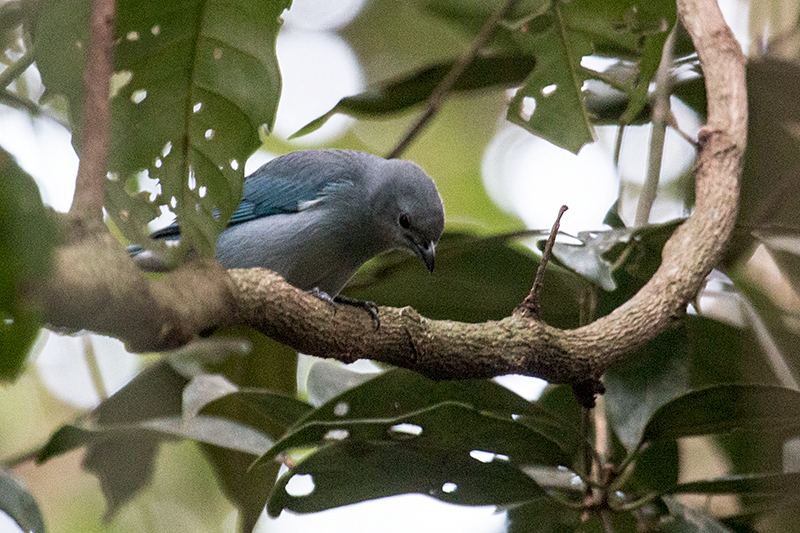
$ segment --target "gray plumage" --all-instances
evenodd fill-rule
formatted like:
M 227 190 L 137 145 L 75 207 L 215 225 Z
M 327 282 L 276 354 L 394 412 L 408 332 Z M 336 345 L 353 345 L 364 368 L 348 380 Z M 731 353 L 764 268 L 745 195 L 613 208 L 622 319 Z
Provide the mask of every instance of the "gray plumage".
M 266 163 L 245 180 L 242 201 L 217 241 L 216 258 L 225 268 L 263 267 L 276 271 L 298 288 L 308 290 L 316 288 L 332 296 L 337 295 L 360 266 L 374 256 L 391 249 L 405 249 L 417 255 L 432 272 L 434 264 L 435 247 L 444 229 L 444 212 L 440 196 L 432 179 L 415 163 L 404 160 L 388 160 L 363 152 L 347 150 L 307 150 L 290 153 Z M 179 227 L 174 224 L 152 234 L 155 239 L 170 239 L 179 236 Z M 133 257 L 143 268 L 152 269 L 152 254 L 140 253 Z

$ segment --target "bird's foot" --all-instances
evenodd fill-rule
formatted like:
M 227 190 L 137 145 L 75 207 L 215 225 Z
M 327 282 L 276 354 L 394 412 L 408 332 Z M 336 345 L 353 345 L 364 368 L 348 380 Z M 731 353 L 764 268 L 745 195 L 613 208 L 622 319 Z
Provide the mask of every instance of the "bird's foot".
M 373 302 L 360 300 L 341 295 L 338 295 L 332 299 L 334 302 L 345 305 L 348 305 L 364 309 L 371 317 L 377 331 L 380 327 L 380 321 L 377 304 Z
M 364 309 L 370 316 L 374 324 L 377 331 L 380 327 L 380 320 L 378 312 L 378 306 L 373 302 L 360 300 L 341 295 L 332 297 L 327 293 L 315 287 L 307 292 L 312 295 L 335 306 L 336 304 L 347 305 Z M 334 313 L 337 311 L 334 306 Z

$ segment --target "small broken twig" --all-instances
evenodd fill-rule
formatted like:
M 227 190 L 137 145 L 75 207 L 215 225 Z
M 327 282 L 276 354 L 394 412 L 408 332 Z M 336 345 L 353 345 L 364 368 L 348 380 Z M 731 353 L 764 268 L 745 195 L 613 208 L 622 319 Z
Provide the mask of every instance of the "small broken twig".
M 538 320 L 540 316 L 540 309 L 539 296 L 543 286 L 543 278 L 547 264 L 552 253 L 552 249 L 559 230 L 561 217 L 568 208 L 565 204 L 560 209 L 544 248 L 540 265 L 539 265 L 532 288 L 529 294 L 519 305 L 515 311 L 517 313 L 526 315 L 534 319 Z

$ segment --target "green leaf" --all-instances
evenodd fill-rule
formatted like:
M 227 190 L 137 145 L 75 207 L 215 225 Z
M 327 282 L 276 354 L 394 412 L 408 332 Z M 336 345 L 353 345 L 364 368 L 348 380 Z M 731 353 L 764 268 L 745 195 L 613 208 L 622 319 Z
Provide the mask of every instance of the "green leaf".
M 593 141 L 593 134 L 590 119 L 582 93 L 582 86 L 585 80 L 580 65 L 581 58 L 592 53 L 591 42 L 582 35 L 569 33 L 563 18 L 562 4 L 555 2 L 550 13 L 535 20 L 535 29 L 529 33 L 519 33 L 520 45 L 527 53 L 537 54 L 538 65 L 517 92 L 509 105 L 506 119 L 555 144 L 576 154 L 584 145 Z
M 789 432 L 800 428 L 800 392 L 780 387 L 761 385 L 718 385 L 690 392 L 675 399 L 657 410 L 646 426 L 642 436 L 642 443 L 660 440 L 728 432 L 738 429 L 752 431 Z
M 180 417 L 181 411 L 182 391 L 188 380 L 177 373 L 166 363 L 159 363 L 146 369 L 119 391 L 100 404 L 93 412 L 92 420 L 96 422 L 86 427 L 64 426 L 54 433 L 38 455 L 37 462 L 43 462 L 53 457 L 83 446 L 89 445 L 83 463 L 84 468 L 98 477 L 107 503 L 106 517 L 111 517 L 122 504 L 129 501 L 150 479 L 159 442 L 165 437 L 162 432 L 142 429 L 134 424 L 151 418 Z M 127 426 L 105 432 L 102 427 L 115 425 Z
M 400 442 L 362 442 L 348 439 L 322 448 L 280 478 L 268 502 L 267 511 L 272 516 L 277 516 L 284 508 L 299 513 L 310 513 L 372 499 L 407 493 L 425 494 L 446 502 L 464 505 L 506 505 L 524 502 L 544 495 L 542 489 L 528 476 L 502 461 L 480 462 L 467 455 L 448 452 L 433 453 L 404 445 Z M 313 492 L 303 496 L 289 494 L 286 486 L 294 477 L 310 475 L 313 482 Z
M 748 139 L 741 183 L 740 203 L 736 226 L 746 231 L 737 231 L 727 253 L 727 263 L 739 258 L 745 260 L 749 258 L 754 246 L 751 231 L 777 226 L 783 228 L 800 229 L 796 215 L 800 209 L 800 195 L 795 194 L 796 169 L 800 163 L 800 134 L 796 126 L 800 121 L 800 68 L 796 63 L 770 58 L 762 58 L 747 62 L 748 108 Z
M 782 273 L 795 291 L 800 291 L 800 228 L 796 229 L 774 230 L 762 230 L 752 233 L 759 243 L 763 244 L 780 269 Z
M 640 451 L 635 452 L 636 456 L 632 467 L 632 471 L 625 481 L 620 490 L 626 494 L 642 494 L 665 491 L 678 483 L 680 464 L 679 448 L 677 442 L 673 440 L 663 440 L 651 444 Z
M 274 48 L 282 11 L 289 6 L 290 0 L 252 0 L 233 3 L 210 0 L 196 0 L 180 4 L 147 0 L 143 3 L 129 0 L 117 3 L 115 65 L 116 76 L 112 84 L 112 142 L 108 168 L 115 179 L 108 181 L 110 216 L 127 237 L 134 240 L 141 236 L 140 219 L 143 200 L 126 200 L 126 187 L 142 170 L 160 182 L 161 191 L 151 203 L 163 207 L 173 202 L 187 243 L 201 255 L 212 256 L 216 238 L 240 200 L 245 160 L 259 144 L 258 131 L 262 124 L 272 127 L 281 84 Z M 64 94 L 69 102 L 75 142 L 79 154 L 82 117 L 82 76 L 86 49 L 89 8 L 88 0 L 71 0 L 45 3 L 36 30 L 37 63 L 48 92 Z
M 45 527 L 42 515 L 37 503 L 28 491 L 9 473 L 0 468 L 0 510 L 12 518 L 23 531 L 35 533 L 45 533 Z
M 507 119 L 567 150 L 577 153 L 583 145 L 593 141 L 591 118 L 586 106 L 584 83 L 590 74 L 581 65 L 582 57 L 598 52 L 613 56 L 633 56 L 641 59 L 637 86 L 632 91 L 633 97 L 627 113 L 632 119 L 646 103 L 647 87 L 657 67 L 666 33 L 675 22 L 675 6 L 667 2 L 637 2 L 626 0 L 604 2 L 586 1 L 553 2 L 548 12 L 526 21 L 514 36 L 521 49 L 537 57 L 537 66 L 509 105 Z
M 603 381 L 606 389 L 604 397 L 611 419 L 612 426 L 622 442 L 629 451 L 634 449 L 639 441 L 645 425 L 656 410 L 689 389 L 689 345 L 685 327 L 679 326 L 667 330 L 645 346 L 620 363 L 614 365 L 605 373 Z
M 388 80 L 369 90 L 357 95 L 343 98 L 332 109 L 299 130 L 291 138 L 306 135 L 320 128 L 329 118 L 338 113 L 342 113 L 357 118 L 377 118 L 401 112 L 425 101 L 452 68 L 457 60 L 453 60 L 424 67 L 410 74 Z M 521 54 L 513 55 L 492 55 L 478 56 L 464 71 L 454 84 L 452 92 L 460 92 L 492 87 L 508 87 L 521 83 L 536 65 L 535 57 Z
M 394 369 L 370 380 L 365 383 L 338 396 L 311 412 L 295 425 L 295 429 L 312 422 L 339 423 L 348 421 L 381 420 L 400 417 L 447 402 L 454 402 L 468 406 L 478 411 L 516 420 L 547 436 L 565 450 L 573 450 L 577 448 L 579 440 L 578 426 L 565 422 L 547 409 L 529 401 L 491 380 L 434 381 L 409 370 Z
M 569 458 L 556 443 L 537 431 L 510 418 L 506 419 L 453 402 L 446 402 L 398 417 L 378 419 L 345 419 L 341 421 L 308 421 L 277 443 L 272 449 L 253 464 L 253 470 L 269 463 L 278 455 L 290 449 L 317 446 L 329 440 L 342 438 L 351 440 L 371 442 L 390 442 L 401 441 L 406 445 L 433 453 L 437 453 L 443 450 L 468 454 L 473 451 L 484 452 L 486 460 L 503 460 L 515 465 L 545 465 L 556 466 L 568 464 Z M 489 458 L 492 454 L 505 457 L 501 459 Z
M 251 426 L 275 439 L 279 438 L 286 432 L 287 428 L 312 411 L 313 407 L 288 395 L 267 390 L 255 389 L 243 389 L 223 396 L 209 403 L 200 411 L 203 415 L 218 416 Z
M 724 383 L 746 383 L 779 384 L 763 353 L 752 331 L 745 328 L 740 328 L 702 316 L 686 315 L 685 320 L 690 345 L 692 387 L 697 388 Z
M 251 533 L 263 512 L 268 496 L 278 476 L 282 464 L 275 462 L 260 473 L 259 483 L 250 484 L 246 474 L 253 461 L 253 455 L 231 449 L 201 443 L 201 449 L 212 467 L 221 490 L 225 495 L 238 508 L 238 526 L 237 530 L 243 533 Z
M 682 504 L 671 498 L 665 498 L 670 514 L 662 518 L 661 523 L 663 530 L 667 533 L 733 533 L 731 530 L 721 524 L 711 516 L 699 510 L 693 509 Z
M 437 246 L 436 269 L 431 275 L 415 258 L 393 254 L 380 257 L 363 267 L 344 291 L 348 296 L 377 302 L 382 305 L 403 306 L 410 305 L 427 317 L 474 322 L 497 320 L 509 315 L 530 291 L 540 260 L 529 250 L 509 242 L 513 235 L 488 237 L 482 237 L 456 232 L 446 232 Z M 586 287 L 577 276 L 558 268 L 548 268 L 541 297 L 543 318 L 547 323 L 559 327 L 577 327 L 579 323 L 579 302 L 581 293 Z
M 19 375 L 28 352 L 40 329 L 38 314 L 22 298 L 21 293 L 26 286 L 40 284 L 47 275 L 52 265 L 54 248 L 58 240 L 56 224 L 45 209 L 38 189 L 33 179 L 18 166 L 10 154 L 0 148 L 0 347 L 0 382 L 13 380 Z
M 562 264 L 607 291 L 615 291 L 621 287 L 624 299 L 628 298 L 649 280 L 660 265 L 661 251 L 666 241 L 684 220 L 679 220 L 637 228 L 622 228 L 601 232 L 582 232 L 577 235 L 583 244 L 579 245 L 557 242 L 553 248 L 553 255 Z
M 703 480 L 678 484 L 670 489 L 666 493 L 679 494 L 730 494 L 753 495 L 764 495 L 772 497 L 795 497 L 800 496 L 800 473 L 768 473 L 762 474 L 738 475 L 708 480 Z
M 582 511 L 562 504 L 548 497 L 540 497 L 519 506 L 514 507 L 508 510 L 508 533 L 527 533 L 531 532 L 544 533 L 566 533 L 575 531 L 580 525 Z
M 403 445 L 425 450 L 429 454 L 446 452 L 460 459 L 475 449 L 485 453 L 480 456 L 485 460 L 495 453 L 509 456 L 509 461 L 554 463 L 565 464 L 577 448 L 580 437 L 575 428 L 564 424 L 547 410 L 527 401 L 490 380 L 448 381 L 436 382 L 408 370 L 394 369 L 338 396 L 307 415 L 294 426 L 293 432 L 257 461 L 249 473 L 249 486 L 268 481 L 262 471 L 274 464 L 270 458 L 290 447 L 330 445 L 329 437 L 347 437 L 345 441 L 395 442 L 401 440 Z M 412 434 L 417 427 L 423 432 L 416 437 Z M 504 459 L 494 457 L 496 463 Z

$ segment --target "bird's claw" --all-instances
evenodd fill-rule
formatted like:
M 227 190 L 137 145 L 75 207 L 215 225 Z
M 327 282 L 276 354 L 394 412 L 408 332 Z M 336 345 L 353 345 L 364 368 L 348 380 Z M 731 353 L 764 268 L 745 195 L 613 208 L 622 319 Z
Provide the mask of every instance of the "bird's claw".
M 338 295 L 334 298 L 334 302 L 341 304 L 362 308 L 369 314 L 374 324 L 377 331 L 380 327 L 380 321 L 377 304 L 370 301 L 364 301 L 340 295 Z
M 341 295 L 333 297 L 316 287 L 308 291 L 309 294 L 329 303 L 334 305 L 334 313 L 336 313 L 336 304 L 347 305 L 364 309 L 370 316 L 374 324 L 377 331 L 380 327 L 380 321 L 377 304 L 370 301 L 364 301 Z

